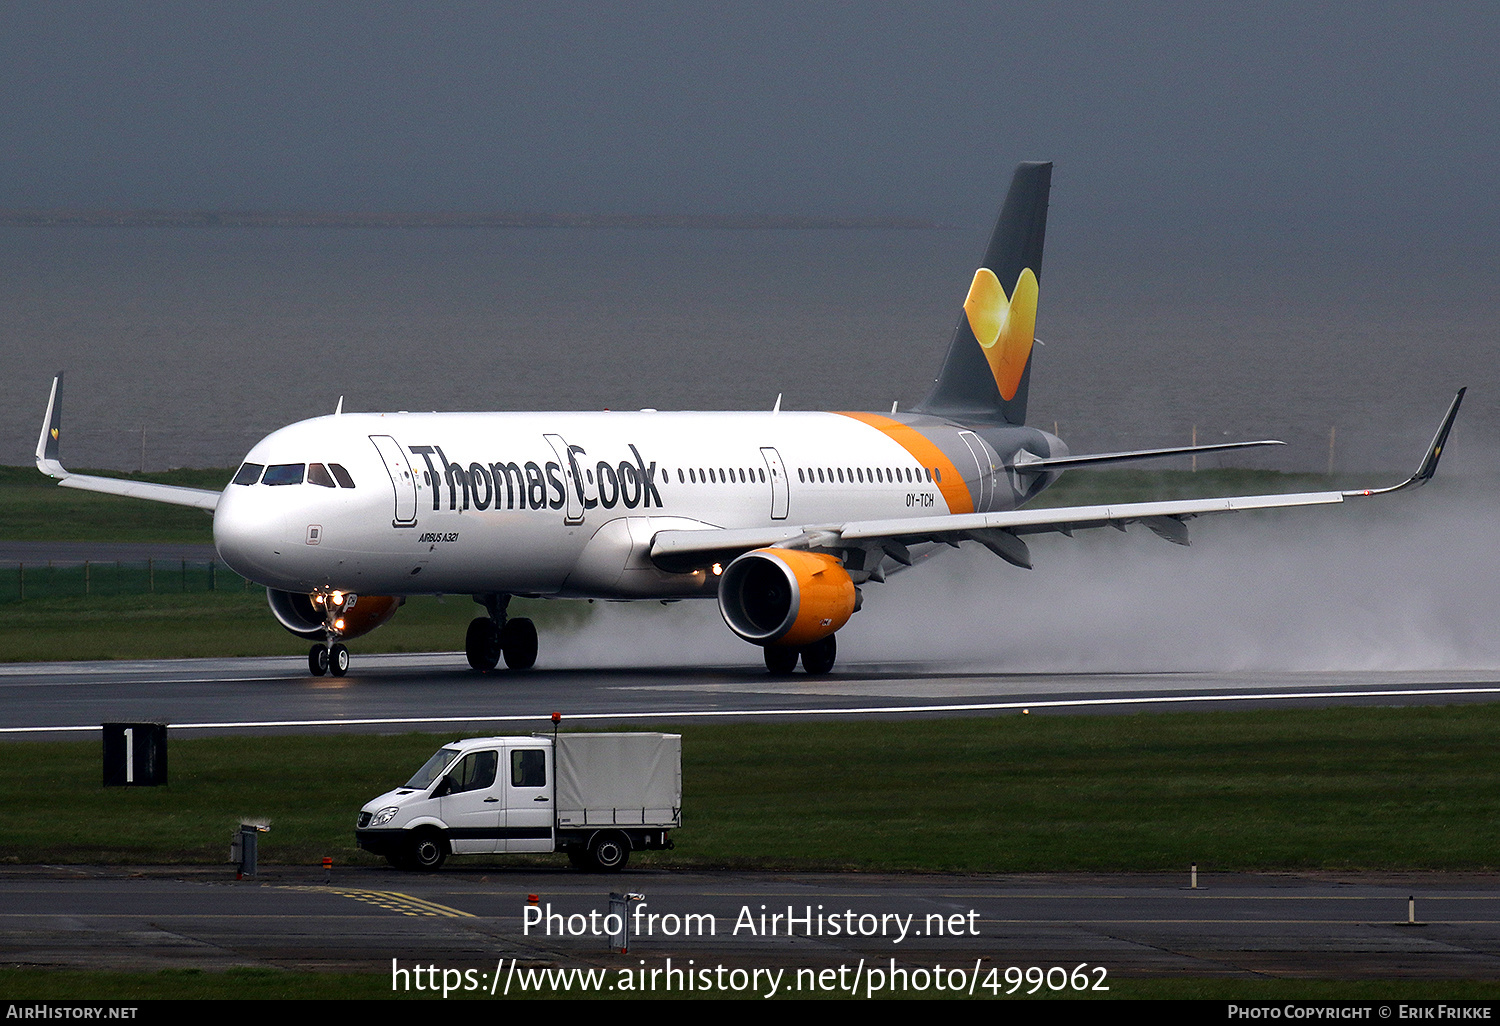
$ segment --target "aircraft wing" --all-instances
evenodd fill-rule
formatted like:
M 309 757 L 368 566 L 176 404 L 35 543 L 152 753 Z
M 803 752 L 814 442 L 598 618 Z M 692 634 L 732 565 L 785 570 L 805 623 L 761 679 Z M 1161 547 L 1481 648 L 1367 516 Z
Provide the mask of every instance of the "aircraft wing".
M 65 469 L 59 460 L 59 440 L 61 429 L 61 396 L 63 376 L 60 371 L 53 382 L 46 415 L 36 450 L 37 467 L 43 473 L 58 480 L 61 486 L 199 508 L 212 511 L 216 508 L 221 493 L 215 491 L 72 473 Z
M 1350 498 L 1386 494 L 1425 483 L 1432 478 L 1466 390 L 1458 390 L 1416 472 L 1398 484 L 1382 488 L 1143 502 L 949 515 L 777 528 L 734 530 L 676 530 L 659 532 L 652 541 L 651 560 L 664 569 L 676 570 L 702 566 L 708 562 L 725 562 L 744 552 L 770 546 L 796 549 L 841 550 L 864 549 L 886 555 L 907 566 L 912 562 L 906 547 L 917 542 L 941 542 L 956 546 L 964 540 L 978 541 L 1006 561 L 1029 569 L 1031 561 L 1022 535 L 1051 531 L 1070 535 L 1075 530 L 1111 526 L 1123 531 L 1130 523 L 1143 523 L 1156 534 L 1176 544 L 1188 544 L 1186 520 L 1213 513 L 1340 503 Z

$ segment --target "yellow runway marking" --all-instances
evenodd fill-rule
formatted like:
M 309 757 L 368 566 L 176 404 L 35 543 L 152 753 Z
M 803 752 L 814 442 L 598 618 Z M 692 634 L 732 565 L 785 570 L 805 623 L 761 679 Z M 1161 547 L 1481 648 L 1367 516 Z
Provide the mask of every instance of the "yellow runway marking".
M 478 918 L 474 914 L 398 892 L 332 887 L 284 887 L 288 889 L 336 894 L 405 915 L 459 918 Z

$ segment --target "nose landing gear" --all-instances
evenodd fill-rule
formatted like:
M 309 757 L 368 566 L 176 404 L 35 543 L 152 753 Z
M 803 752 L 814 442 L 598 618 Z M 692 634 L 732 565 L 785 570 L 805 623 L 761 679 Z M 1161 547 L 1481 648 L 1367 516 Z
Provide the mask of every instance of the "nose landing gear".
M 310 674 L 317 676 L 328 674 L 338 677 L 346 676 L 350 663 L 350 655 L 346 646 L 337 641 L 344 629 L 343 613 L 356 603 L 358 596 L 338 591 L 327 593 L 315 593 L 312 597 L 313 604 L 324 609 L 326 642 L 312 645 L 308 658 Z
M 524 670 L 533 667 L 537 655 L 538 641 L 535 626 L 529 618 L 507 618 L 506 613 L 510 595 L 474 595 L 476 602 L 484 605 L 489 615 L 475 618 L 468 627 L 465 642 L 466 656 L 471 667 L 480 673 L 495 670 L 502 656 L 507 667 L 513 670 Z

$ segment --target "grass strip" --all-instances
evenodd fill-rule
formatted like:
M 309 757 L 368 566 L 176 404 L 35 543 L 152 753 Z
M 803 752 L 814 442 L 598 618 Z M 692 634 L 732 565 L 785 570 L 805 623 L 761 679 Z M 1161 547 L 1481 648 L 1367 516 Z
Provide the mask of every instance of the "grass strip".
M 288 655 L 305 655 L 311 643 L 282 629 L 269 610 L 264 589 L 253 585 L 247 590 L 165 594 L 48 597 L 4 604 L 0 611 L 0 662 L 142 659 Z M 484 611 L 467 596 L 412 596 L 389 624 L 355 642 L 357 653 L 461 651 L 468 622 Z M 545 630 L 567 629 L 583 622 L 589 606 L 582 602 L 515 599 L 510 606 L 510 615 L 531 617 Z
M 684 734 L 684 823 L 674 852 L 637 856 L 643 862 L 675 866 L 813 870 L 996 872 L 1077 871 L 1183 871 L 1194 861 L 1205 870 L 1488 870 L 1500 862 L 1500 706 L 1473 705 L 1398 709 L 1356 708 L 1115 716 L 1031 716 L 890 722 L 688 725 Z M 222 738 L 170 741 L 171 784 L 163 789 L 103 789 L 98 742 L 5 743 L 0 749 L 0 783 L 9 797 L 0 860 L 13 863 L 223 863 L 231 832 L 241 817 L 269 820 L 259 853 L 263 863 L 316 865 L 327 855 L 340 865 L 375 862 L 354 848 L 352 822 L 360 805 L 405 779 L 448 735 Z M 463 857 L 454 867 L 482 865 L 487 860 Z

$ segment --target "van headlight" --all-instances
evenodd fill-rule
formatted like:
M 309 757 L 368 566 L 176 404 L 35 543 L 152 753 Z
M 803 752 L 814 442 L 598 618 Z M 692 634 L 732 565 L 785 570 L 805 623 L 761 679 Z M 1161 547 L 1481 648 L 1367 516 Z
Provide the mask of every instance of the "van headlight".
M 378 827 L 387 823 L 396 816 L 400 809 L 396 805 L 379 810 L 372 818 L 369 824 L 372 827 Z

